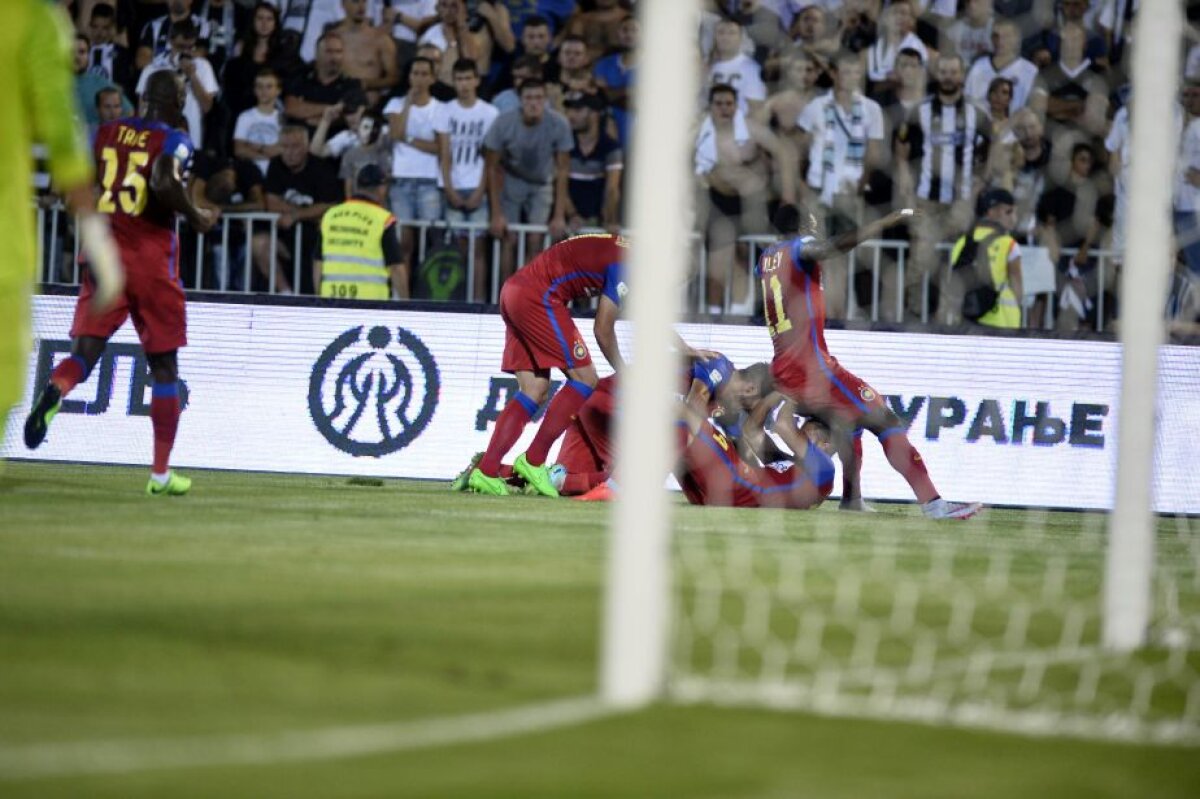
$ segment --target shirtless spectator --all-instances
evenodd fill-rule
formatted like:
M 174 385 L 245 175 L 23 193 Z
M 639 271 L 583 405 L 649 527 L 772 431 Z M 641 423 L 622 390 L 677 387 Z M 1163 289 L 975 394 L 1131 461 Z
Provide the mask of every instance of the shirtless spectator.
M 443 57 L 436 79 L 451 85 L 453 81 L 452 66 L 460 58 L 472 59 L 479 65 L 481 73 L 486 74 L 490 66 L 492 39 L 485 30 L 471 31 L 469 24 L 467 10 L 464 0 L 437 0 L 438 21 L 424 32 L 418 41 L 422 44 L 434 44 L 442 51 Z
M 614 49 L 619 45 L 619 30 L 624 19 L 630 15 L 628 8 L 623 6 L 619 0 L 595 0 L 593 10 L 586 11 L 579 8 L 571 17 L 566 27 L 567 35 L 581 36 L 586 43 L 591 61 L 595 61 Z
M 399 80 L 399 69 L 397 61 L 395 43 L 385 28 L 372 25 L 367 17 L 367 0 L 341 0 L 345 18 L 332 29 L 341 35 L 344 46 L 343 73 L 349 77 L 358 79 L 366 92 L 369 105 L 376 105 L 383 93 L 395 86 Z

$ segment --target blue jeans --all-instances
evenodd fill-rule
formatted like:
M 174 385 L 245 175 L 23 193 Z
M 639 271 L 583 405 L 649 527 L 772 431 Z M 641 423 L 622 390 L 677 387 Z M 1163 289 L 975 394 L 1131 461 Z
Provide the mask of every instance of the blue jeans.
M 1195 275 L 1200 276 L 1200 220 L 1197 219 L 1197 212 L 1174 210 L 1174 230 L 1181 243 L 1180 247 L 1182 251 L 1189 270 Z
M 389 198 L 392 212 L 401 223 L 414 220 L 435 221 L 442 219 L 443 209 L 442 193 L 433 178 L 398 178 L 393 183 L 389 191 Z

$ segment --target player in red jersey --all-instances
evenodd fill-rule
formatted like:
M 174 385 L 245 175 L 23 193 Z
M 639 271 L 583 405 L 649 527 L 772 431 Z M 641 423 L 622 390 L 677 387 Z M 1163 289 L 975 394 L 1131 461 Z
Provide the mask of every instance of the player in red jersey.
M 611 366 L 619 372 L 624 365 L 615 334 L 615 320 L 627 288 L 621 276 L 627 244 L 622 237 L 605 234 L 577 236 L 550 247 L 505 282 L 500 295 L 500 311 L 507 328 L 501 369 L 516 375 L 519 391 L 501 412 L 486 451 L 467 481 L 471 491 L 502 496 L 509 492 L 500 474 L 501 460 L 519 437 L 548 394 L 551 368 L 559 369 L 569 378 L 550 403 L 536 435 L 528 450 L 516 458 L 512 469 L 543 495 L 557 496 L 545 460 L 549 450 L 593 392 L 599 378 L 587 347 L 570 316 L 569 305 L 573 300 L 600 296 L 593 329 L 598 345 Z
M 178 276 L 178 241 L 175 232 L 175 213 L 183 214 L 195 231 L 206 232 L 216 223 L 218 211 L 196 207 L 184 186 L 195 147 L 181 129 L 186 87 L 175 73 L 163 70 L 149 77 L 145 98 L 145 116 L 120 119 L 102 126 L 95 137 L 94 154 L 100 166 L 98 210 L 112 215 L 112 228 L 127 275 L 124 296 L 109 311 L 97 314 L 90 300 L 96 289 L 90 277 L 85 277 L 71 330 L 73 353 L 56 367 L 25 422 L 25 442 L 32 450 L 41 444 L 62 401 L 77 384 L 84 381 L 101 356 L 111 335 L 131 316 L 146 354 L 153 380 L 150 413 L 154 437 L 153 467 L 145 493 L 152 495 L 186 494 L 192 481 L 169 470 L 169 457 L 175 438 L 179 414 L 177 350 L 186 344 L 185 296 Z
M 775 352 L 771 368 L 778 392 L 794 403 L 800 413 L 820 419 L 830 426 L 843 469 L 843 509 L 864 509 L 859 478 L 861 463 L 861 430 L 867 429 L 878 437 L 889 463 L 909 482 L 925 514 L 933 518 L 969 518 L 980 510 L 979 503 L 956 503 L 943 500 L 928 475 L 923 459 L 908 439 L 905 426 L 871 386 L 841 366 L 829 352 L 824 339 L 825 306 L 821 278 L 821 260 L 837 252 L 848 252 L 865 240 L 877 237 L 884 229 L 910 220 L 915 212 L 901 209 L 874 223 L 824 242 L 814 238 L 815 220 L 792 206 L 784 205 L 776 213 L 775 224 L 780 233 L 789 238 L 764 250 L 754 271 L 762 283 L 766 321 Z
M 789 444 L 798 454 L 762 466 L 742 458 L 734 438 L 712 421 L 697 413 L 689 403 L 681 405 L 681 420 L 677 422 L 681 455 L 675 474 L 690 504 L 730 507 L 766 507 L 799 510 L 810 509 L 820 505 L 832 490 L 834 469 L 828 450 L 832 449 L 827 431 L 821 423 L 810 421 L 799 429 L 792 417 L 781 417 L 774 429 L 779 430 L 788 423 L 794 435 L 789 435 Z

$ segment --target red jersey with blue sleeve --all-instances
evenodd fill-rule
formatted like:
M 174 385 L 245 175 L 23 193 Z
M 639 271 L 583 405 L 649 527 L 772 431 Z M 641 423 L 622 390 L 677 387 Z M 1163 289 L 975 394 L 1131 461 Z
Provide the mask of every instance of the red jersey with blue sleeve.
M 626 291 L 623 279 L 622 263 L 627 255 L 627 242 L 623 237 L 607 234 L 585 234 L 568 239 L 547 249 L 517 273 L 517 277 L 528 286 L 540 288 L 546 299 L 566 304 L 578 299 L 604 295 L 620 306 Z
M 95 135 L 94 150 L 101 192 L 96 209 L 111 216 L 111 227 L 127 277 L 124 298 L 104 315 L 93 314 L 90 302 L 95 286 L 86 278 L 78 301 L 71 335 L 109 339 L 128 318 L 132 318 L 145 351 L 154 354 L 172 351 L 186 345 L 186 300 L 178 276 L 178 244 L 175 229 L 175 213 L 156 197 L 150 186 L 154 163 L 161 157 L 172 158 L 181 180 L 185 180 L 191 166 L 194 148 L 187 134 L 160 121 L 131 117 L 104 124 Z
M 835 421 L 854 423 L 883 407 L 883 400 L 871 386 L 841 366 L 829 352 L 824 336 L 825 305 L 821 279 L 821 264 L 805 256 L 805 247 L 816 240 L 810 236 L 802 236 L 770 247 L 763 252 L 755 268 L 755 274 L 761 281 L 764 299 L 764 314 L 774 350 L 771 371 L 778 389 L 799 404 L 804 414 L 817 416 L 828 423 Z

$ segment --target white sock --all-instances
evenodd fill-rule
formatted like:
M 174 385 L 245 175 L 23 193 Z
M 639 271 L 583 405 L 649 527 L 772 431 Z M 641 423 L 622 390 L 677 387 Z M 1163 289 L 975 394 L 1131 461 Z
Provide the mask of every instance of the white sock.
M 168 482 L 170 471 L 160 474 L 152 472 L 151 477 L 152 480 L 159 485 L 164 485 Z

